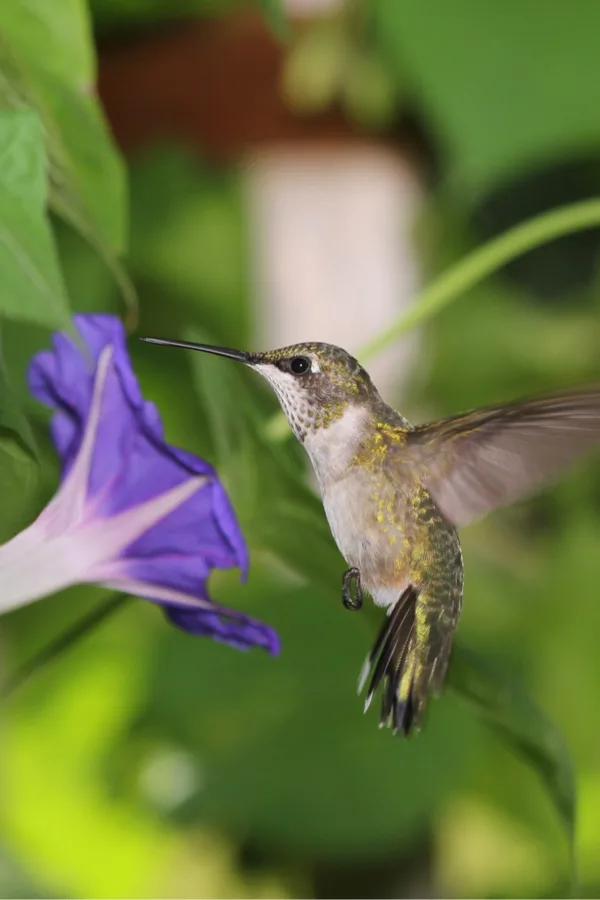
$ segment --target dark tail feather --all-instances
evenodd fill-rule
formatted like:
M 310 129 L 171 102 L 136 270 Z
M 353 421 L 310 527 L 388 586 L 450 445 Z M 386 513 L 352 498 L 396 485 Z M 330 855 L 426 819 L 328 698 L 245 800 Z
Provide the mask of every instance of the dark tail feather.
M 453 634 L 450 634 L 437 651 L 435 659 L 431 661 L 430 690 L 433 696 L 440 694 L 444 684 L 449 661 Z
M 365 663 L 359 683 L 359 694 L 372 669 L 365 705 L 366 712 L 378 687 L 384 683 L 380 721 L 380 727 L 391 726 L 395 734 L 401 731 L 407 736 L 418 722 L 423 702 L 417 698 L 416 686 L 412 678 L 406 696 L 401 699 L 399 695 L 401 682 L 406 669 L 414 629 L 416 604 L 419 596 L 419 590 L 411 584 L 399 598 L 391 614 L 385 619 L 374 646 Z

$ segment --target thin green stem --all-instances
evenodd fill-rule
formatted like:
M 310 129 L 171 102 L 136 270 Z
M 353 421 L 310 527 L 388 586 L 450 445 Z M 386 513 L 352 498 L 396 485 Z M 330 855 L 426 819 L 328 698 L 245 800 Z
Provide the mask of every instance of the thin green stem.
M 131 599 L 129 595 L 121 593 L 111 595 L 99 604 L 89 613 L 84 616 L 43 647 L 29 660 L 16 670 L 0 688 L 0 701 L 5 701 L 19 688 L 37 673 L 46 667 L 121 608 Z
M 423 323 L 453 300 L 514 259 L 539 246 L 561 237 L 578 231 L 600 226 L 600 198 L 594 198 L 545 213 L 515 227 L 475 250 L 452 267 L 426 289 L 407 313 L 383 332 L 363 346 L 357 355 L 360 360 L 369 360 L 395 340 L 414 327 Z
M 514 259 L 537 247 L 563 236 L 582 230 L 600 226 L 600 197 L 562 207 L 529 220 L 517 226 L 478 248 L 454 265 L 426 289 L 407 313 L 365 345 L 356 354 L 359 360 L 366 362 L 412 328 L 422 324 L 453 300 Z M 278 442 L 289 436 L 289 430 L 284 428 L 285 420 L 282 412 L 277 412 L 267 424 L 266 433 L 269 438 Z

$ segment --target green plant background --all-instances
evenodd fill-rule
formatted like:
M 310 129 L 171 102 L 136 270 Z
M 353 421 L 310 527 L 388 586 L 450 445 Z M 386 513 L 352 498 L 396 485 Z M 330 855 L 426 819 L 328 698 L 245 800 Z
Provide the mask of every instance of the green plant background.
M 212 578 L 213 597 L 272 623 L 282 636 L 283 653 L 276 659 L 189 637 L 170 628 L 153 605 L 135 602 L 20 690 L 2 710 L 0 741 L 0 896 L 158 897 L 401 896 L 563 896 L 569 887 L 569 839 L 574 823 L 579 895 L 595 897 L 600 889 L 600 653 L 600 467 L 592 459 L 539 496 L 464 531 L 467 595 L 447 691 L 433 706 L 420 737 L 405 743 L 378 729 L 355 695 L 356 674 L 377 623 L 370 615 L 348 615 L 339 604 L 340 558 L 330 538 L 319 502 L 307 487 L 304 455 L 292 441 L 267 436 L 277 403 L 251 375 L 215 360 L 163 355 L 133 340 L 130 351 L 145 394 L 159 404 L 170 440 L 213 461 L 231 495 L 251 549 L 251 578 L 242 586 L 233 572 Z M 598 269 L 600 177 L 600 58 L 596 49 L 600 7 L 585 0 L 533 2 L 370 0 L 312 33 L 293 34 L 274 0 L 258 3 L 275 33 L 286 38 L 289 67 L 284 87 L 301 114 L 339 104 L 357 129 L 384 134 L 398 112 L 419 121 L 435 154 L 416 242 L 431 285 L 405 327 L 423 326 L 425 369 L 416 371 L 403 408 L 443 414 L 522 394 L 599 379 Z M 49 329 L 69 327 L 69 311 L 107 310 L 132 318 L 137 289 L 140 333 L 166 334 L 247 347 L 254 314 L 249 275 L 248 222 L 239 172 L 216 169 L 177 145 L 156 146 L 124 164 L 113 144 L 94 94 L 94 35 L 152 25 L 182 15 L 231 15 L 234 2 L 128 0 L 15 0 L 0 6 L 0 380 L 0 538 L 6 540 L 35 515 L 57 487 L 57 470 L 42 409 L 26 394 L 23 372 L 32 353 L 49 343 Z M 4 617 L 0 624 L 1 678 L 103 598 L 100 589 L 75 588 Z M 574 206 L 512 233 L 520 222 L 567 203 Z M 389 334 L 364 352 L 374 356 Z

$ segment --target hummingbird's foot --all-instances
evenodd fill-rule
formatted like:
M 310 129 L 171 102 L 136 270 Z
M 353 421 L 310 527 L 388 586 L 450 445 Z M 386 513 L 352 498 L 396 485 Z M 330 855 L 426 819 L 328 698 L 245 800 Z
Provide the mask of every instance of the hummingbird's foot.
M 361 609 L 363 603 L 360 573 L 358 568 L 354 567 L 349 569 L 344 573 L 342 583 L 342 602 L 346 609 L 353 611 L 357 611 Z M 352 582 L 355 581 L 355 597 L 352 596 Z

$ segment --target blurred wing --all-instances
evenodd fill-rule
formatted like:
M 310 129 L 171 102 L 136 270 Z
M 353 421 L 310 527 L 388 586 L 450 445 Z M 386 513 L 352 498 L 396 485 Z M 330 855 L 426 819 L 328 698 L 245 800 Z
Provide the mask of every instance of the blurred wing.
M 511 404 L 486 408 L 418 428 L 408 434 L 406 447 L 432 496 L 446 517 L 456 525 L 464 525 L 497 507 L 507 505 L 528 494 L 600 442 L 600 386 L 582 392 L 542 397 Z

